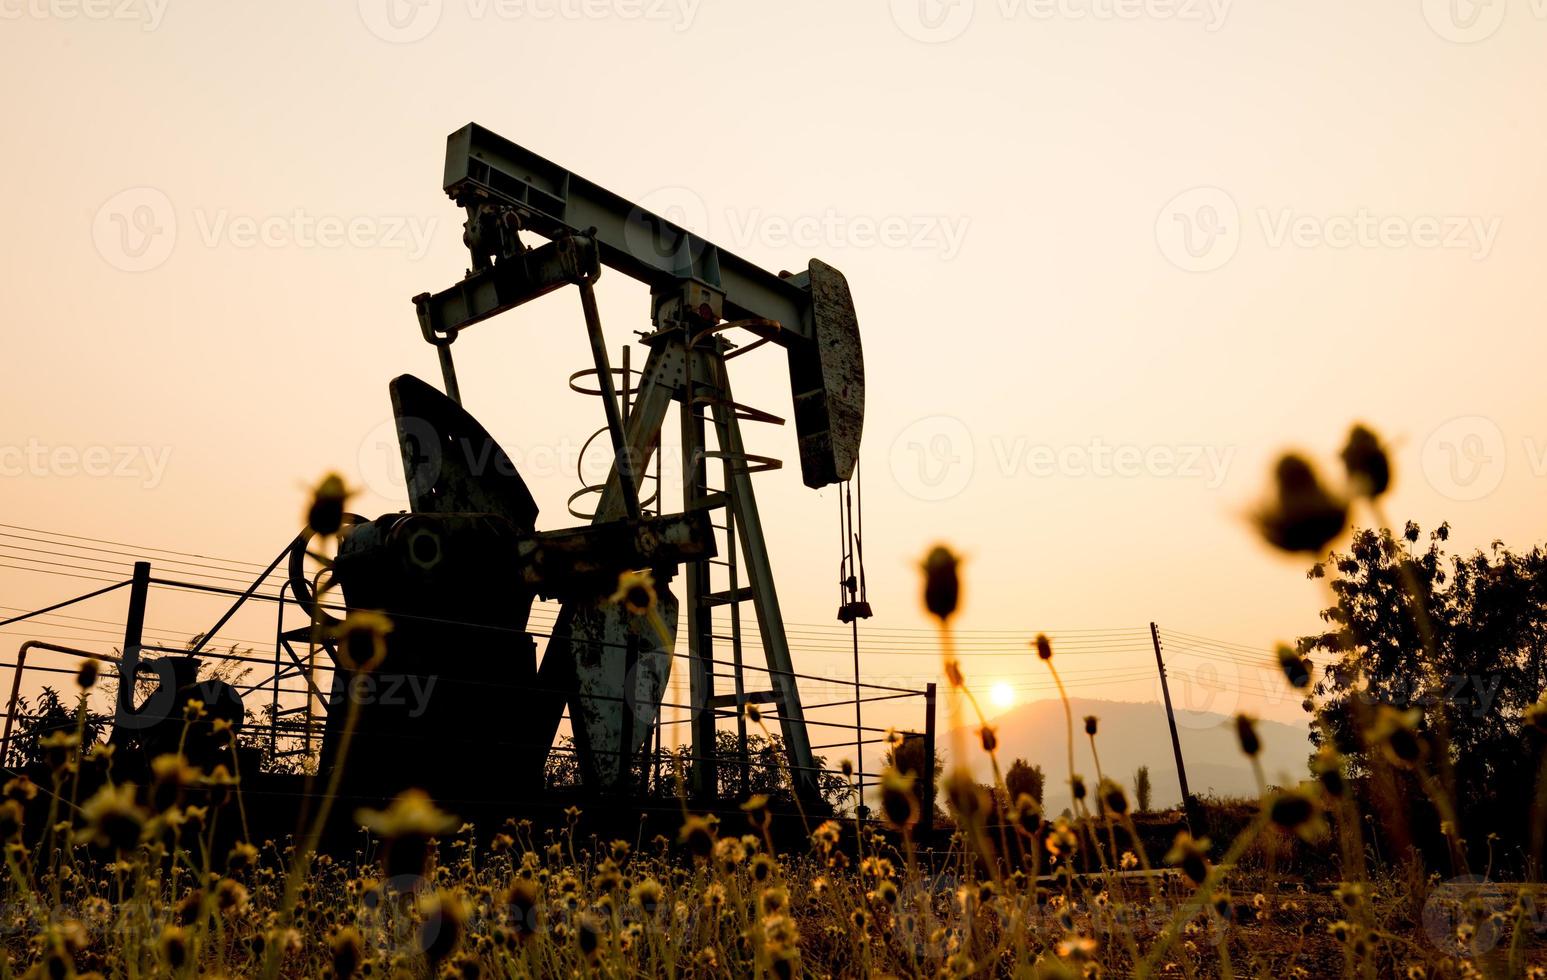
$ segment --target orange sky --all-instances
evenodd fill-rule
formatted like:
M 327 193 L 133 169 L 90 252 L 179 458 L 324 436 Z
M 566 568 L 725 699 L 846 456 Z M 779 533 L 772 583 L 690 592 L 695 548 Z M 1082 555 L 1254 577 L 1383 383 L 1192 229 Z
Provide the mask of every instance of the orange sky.
M 1547 22 L 1529 2 L 1494 3 L 1454 20 L 1451 5 L 1041 0 L 733 3 L 728 0 L 444 0 L 185 5 L 167 0 L 0 0 L 5 298 L 0 491 L 5 523 L 263 564 L 294 534 L 305 487 L 334 467 L 365 492 L 355 506 L 369 515 L 403 506 L 402 484 L 382 450 L 389 378 L 406 371 L 437 379 L 433 351 L 419 339 L 409 297 L 451 285 L 466 266 L 458 212 L 439 191 L 445 134 L 473 119 L 776 270 L 819 256 L 847 273 L 860 311 L 869 380 L 864 479 L 869 590 L 879 617 L 865 628 L 869 677 L 922 684 L 936 673 L 914 566 L 931 542 L 947 540 L 967 555 L 967 673 L 984 687 L 1006 680 L 1024 697 L 1046 696 L 1046 677 L 1019 651 L 1036 629 L 1101 630 L 1065 647 L 1082 696 L 1155 697 L 1147 624 L 1260 649 L 1314 627 L 1321 594 L 1296 565 L 1265 553 L 1242 524 L 1277 450 L 1295 444 L 1330 460 L 1351 420 L 1366 420 L 1393 441 L 1399 473 L 1392 514 L 1454 525 L 1457 546 L 1538 542 L 1547 446 L 1541 390 L 1546 127 L 1534 97 L 1547 83 Z M 568 392 L 564 379 L 589 361 L 577 304 L 566 292 L 474 329 L 458 344 L 465 401 L 521 463 L 549 528 L 563 525 L 577 447 L 603 421 L 596 402 Z M 836 625 L 835 493 L 802 487 L 789 428 L 749 430 L 749 447 L 791 462 L 758 483 L 788 620 L 814 626 L 796 663 L 808 673 L 848 676 Z M 1225 670 L 1206 706 L 1300 717 L 1279 684 L 1177 642 L 1172 675 Z M 787 416 L 790 396 L 781 354 L 734 361 L 738 398 Z M 612 274 L 601 283 L 604 318 L 614 349 L 646 324 L 645 291 Z M 0 606 L 30 608 L 94 583 L 0 567 Z M 152 608 L 152 624 L 174 636 L 207 626 L 219 604 L 168 597 Z M 233 637 L 261 640 L 274 630 L 270 610 L 233 623 Z M 0 566 L 49 556 L 0 537 Z M 914 726 L 917 708 L 876 710 L 875 721 Z M 121 602 L 76 612 L 112 621 Z

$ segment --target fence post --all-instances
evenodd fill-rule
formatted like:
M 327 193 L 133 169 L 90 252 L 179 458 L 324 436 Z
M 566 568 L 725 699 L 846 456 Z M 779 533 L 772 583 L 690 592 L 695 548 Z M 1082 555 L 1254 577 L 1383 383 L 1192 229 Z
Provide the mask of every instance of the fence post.
M 151 566 L 149 562 L 137 561 L 133 567 L 128 613 L 126 617 L 124 643 L 120 665 L 115 718 L 115 735 L 120 721 L 134 712 L 133 697 L 141 648 Z
M 936 754 L 936 683 L 927 683 L 925 695 L 926 705 L 924 759 L 922 776 L 923 784 L 921 824 L 925 830 L 932 830 L 935 807 L 935 796 L 936 790 L 934 777 Z

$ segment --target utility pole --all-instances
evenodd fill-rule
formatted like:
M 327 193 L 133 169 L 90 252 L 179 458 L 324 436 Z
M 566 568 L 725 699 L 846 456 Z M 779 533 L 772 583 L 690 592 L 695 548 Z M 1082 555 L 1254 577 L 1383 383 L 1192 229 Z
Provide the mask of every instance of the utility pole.
M 1175 759 L 1178 777 L 1183 799 L 1183 811 L 1184 819 L 1191 829 L 1192 798 L 1188 786 L 1184 763 L 1167 678 L 1157 624 L 1151 621 L 1150 628 L 1152 639 Z

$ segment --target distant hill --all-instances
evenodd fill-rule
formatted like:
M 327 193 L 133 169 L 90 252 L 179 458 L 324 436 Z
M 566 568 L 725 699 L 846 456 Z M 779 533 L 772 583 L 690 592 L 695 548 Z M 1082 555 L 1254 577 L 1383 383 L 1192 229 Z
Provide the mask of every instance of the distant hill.
M 1076 768 L 1094 790 L 1097 772 L 1082 721 L 1087 714 L 1099 717 L 1097 744 L 1104 774 L 1122 783 L 1132 798 L 1132 778 L 1139 765 L 1149 765 L 1155 807 L 1178 805 L 1182 798 L 1163 704 L 1071 699 L 1075 728 Z M 994 718 L 1002 768 L 1019 756 L 1041 766 L 1046 775 L 1045 810 L 1056 815 L 1069 805 L 1065 714 L 1060 700 L 1043 700 L 1024 704 Z M 1256 785 L 1249 763 L 1240 751 L 1232 716 L 1190 712 L 1178 730 L 1191 791 L 1195 794 L 1257 795 Z M 1293 782 L 1305 777 L 1310 748 L 1305 728 L 1261 720 L 1257 726 L 1263 745 L 1262 762 L 1269 784 Z M 988 780 L 988 766 L 973 725 L 966 733 L 969 761 L 984 782 Z M 946 737 L 941 744 L 948 751 L 953 741 Z

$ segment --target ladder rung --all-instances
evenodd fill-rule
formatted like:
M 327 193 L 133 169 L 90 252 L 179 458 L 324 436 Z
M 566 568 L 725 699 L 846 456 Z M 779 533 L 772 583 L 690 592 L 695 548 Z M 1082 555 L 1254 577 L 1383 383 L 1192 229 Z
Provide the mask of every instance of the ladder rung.
M 729 506 L 729 496 L 721 490 L 708 493 L 694 501 L 689 510 L 703 510 L 723 508 Z
M 713 696 L 710 700 L 710 707 L 720 707 L 737 706 L 741 703 L 776 703 L 779 699 L 778 693 L 773 690 L 744 692 L 739 701 L 737 695 L 733 693 Z
M 301 713 L 307 711 L 307 706 L 301 706 L 289 708 L 281 709 L 275 713 L 278 716 L 282 716 Z
M 702 604 L 706 606 L 715 606 L 732 604 L 751 600 L 753 596 L 753 589 L 749 586 L 731 590 L 708 593 L 702 598 Z

